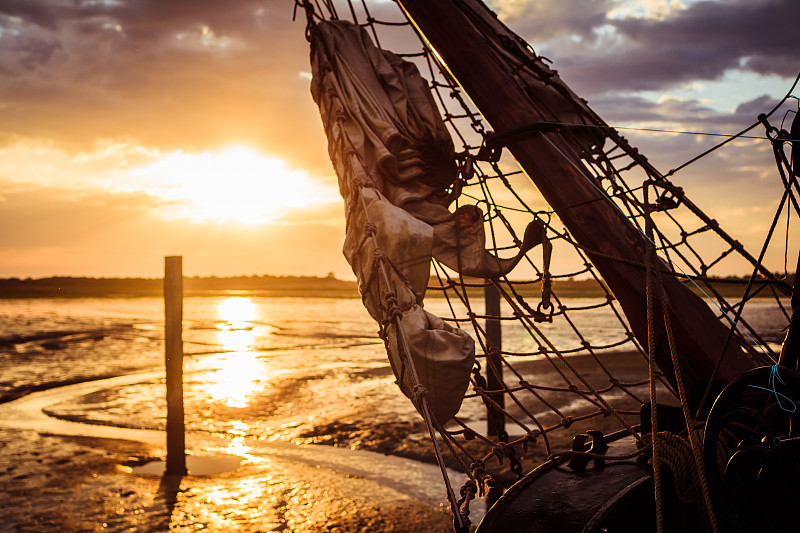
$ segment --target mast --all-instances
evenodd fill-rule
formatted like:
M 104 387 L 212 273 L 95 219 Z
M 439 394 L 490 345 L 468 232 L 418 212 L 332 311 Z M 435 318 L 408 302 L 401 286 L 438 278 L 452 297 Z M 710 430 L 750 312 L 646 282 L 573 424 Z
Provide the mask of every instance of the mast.
M 634 334 L 642 345 L 648 345 L 645 269 L 638 266 L 645 262 L 647 238 L 627 219 L 604 193 L 599 183 L 585 167 L 579 156 L 580 146 L 555 128 L 537 128 L 537 124 L 553 121 L 553 101 L 562 98 L 588 117 L 596 116 L 535 54 L 520 45 L 520 39 L 509 30 L 478 0 L 397 0 L 409 19 L 440 57 L 449 73 L 465 91 L 496 133 L 526 131 L 524 135 L 511 135 L 505 144 L 578 243 L 586 252 L 623 308 Z M 674 276 L 666 275 L 664 281 L 670 317 L 687 387 L 702 386 L 713 376 L 715 363 L 722 354 L 729 331 L 702 300 Z M 716 377 L 728 382 L 754 366 L 737 343 L 730 343 Z M 656 363 L 674 385 L 675 380 L 662 318 L 658 320 Z M 522 82 L 520 64 L 544 74 L 534 87 Z M 670 270 L 669 266 L 660 260 L 660 268 Z

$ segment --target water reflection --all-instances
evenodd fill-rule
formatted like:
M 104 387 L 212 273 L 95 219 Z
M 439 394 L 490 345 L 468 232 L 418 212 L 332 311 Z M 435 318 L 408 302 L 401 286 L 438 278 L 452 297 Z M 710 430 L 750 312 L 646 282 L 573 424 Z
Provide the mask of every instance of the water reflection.
M 250 459 L 254 457 L 250 455 L 251 447 L 245 444 L 245 437 L 247 432 L 250 428 L 250 426 L 242 421 L 238 420 L 232 421 L 232 427 L 226 432 L 229 434 L 234 436 L 224 450 L 224 452 L 232 455 L 244 457 Z
M 215 354 L 209 363 L 218 368 L 205 387 L 212 400 L 223 402 L 228 406 L 242 408 L 247 406 L 250 396 L 261 387 L 261 381 L 267 378 L 264 365 L 250 349 L 254 346 L 257 334 L 254 330 L 253 324 L 259 317 L 257 306 L 248 297 L 230 297 L 217 304 L 218 323 L 217 340 L 228 353 Z
M 251 299 L 246 297 L 230 297 L 220 302 L 217 306 L 217 312 L 219 320 L 218 325 L 217 340 L 226 350 L 237 351 L 243 351 L 252 347 L 256 339 L 256 334 L 252 323 L 259 318 L 258 309 Z
M 214 355 L 209 363 L 219 369 L 210 376 L 205 388 L 212 400 L 222 402 L 228 406 L 242 408 L 247 406 L 250 396 L 262 386 L 261 381 L 266 380 L 267 376 L 264 364 L 251 352 L 233 352 Z

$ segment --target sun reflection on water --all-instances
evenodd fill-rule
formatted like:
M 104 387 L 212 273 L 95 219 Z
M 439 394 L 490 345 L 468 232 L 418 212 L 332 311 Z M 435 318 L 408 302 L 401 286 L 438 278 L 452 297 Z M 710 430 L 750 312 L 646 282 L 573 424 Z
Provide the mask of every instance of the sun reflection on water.
M 211 363 L 219 369 L 211 375 L 205 387 L 211 400 L 224 402 L 227 406 L 242 408 L 247 407 L 250 396 L 261 387 L 261 382 L 267 377 L 264 365 L 253 352 L 234 352 L 230 353 L 217 354 Z
M 245 436 L 250 427 L 249 425 L 239 420 L 234 420 L 232 423 L 232 428 L 227 431 L 227 433 L 235 436 L 224 450 L 228 454 L 240 456 L 253 460 L 253 456 L 249 454 L 251 447 L 244 443 Z
M 252 347 L 257 339 L 253 324 L 259 317 L 258 309 L 251 299 L 246 297 L 231 297 L 222 301 L 217 305 L 218 325 L 217 339 L 224 349 L 232 351 L 243 351 Z
M 218 322 L 217 340 L 226 352 L 214 355 L 210 363 L 219 369 L 210 378 L 206 388 L 212 400 L 224 402 L 227 406 L 242 408 L 247 406 L 249 398 L 261 386 L 261 382 L 267 378 L 265 366 L 258 358 L 256 353 L 249 351 L 255 344 L 257 333 L 254 329 L 254 322 L 259 319 L 258 309 L 251 299 L 246 297 L 230 297 L 217 304 Z

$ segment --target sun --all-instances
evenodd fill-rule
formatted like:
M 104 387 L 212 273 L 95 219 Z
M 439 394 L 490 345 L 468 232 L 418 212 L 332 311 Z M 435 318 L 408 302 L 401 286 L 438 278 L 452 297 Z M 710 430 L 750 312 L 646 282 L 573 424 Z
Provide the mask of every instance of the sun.
M 148 192 L 165 200 L 159 212 L 165 219 L 186 219 L 198 222 L 233 222 L 252 225 L 273 221 L 293 210 L 310 208 L 315 204 L 338 201 L 334 185 L 312 177 L 304 170 L 290 169 L 282 159 L 266 156 L 251 148 L 235 146 L 217 152 L 187 153 L 178 150 L 145 168 L 141 173 L 149 185 Z

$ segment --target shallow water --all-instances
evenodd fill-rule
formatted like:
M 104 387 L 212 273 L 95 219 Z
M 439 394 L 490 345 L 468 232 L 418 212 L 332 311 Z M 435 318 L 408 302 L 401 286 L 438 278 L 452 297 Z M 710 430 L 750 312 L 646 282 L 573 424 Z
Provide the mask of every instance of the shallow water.
M 397 389 L 373 320 L 368 316 L 359 299 L 323 298 L 277 298 L 233 296 L 185 298 L 184 305 L 185 396 L 187 428 L 238 437 L 311 439 L 318 442 L 323 433 L 347 433 L 351 445 L 357 446 L 363 426 L 409 427 L 419 419 L 410 403 Z M 163 300 L 156 298 L 59 299 L 0 300 L 0 371 L 0 396 L 7 399 L 56 382 L 73 382 L 163 365 Z M 97 392 L 68 403 L 52 406 L 49 411 L 62 417 L 136 427 L 159 429 L 164 427 L 164 382 L 151 381 Z M 626 338 L 617 318 L 606 308 L 576 313 L 576 324 L 591 343 L 598 345 L 612 344 Z M 764 300 L 750 303 L 746 317 L 773 342 L 779 342 L 785 318 L 775 303 Z M 512 322 L 503 322 L 503 348 L 517 352 L 537 350 L 527 331 Z M 570 348 L 581 342 L 563 320 L 537 326 L 556 344 Z M 427 299 L 426 310 L 447 317 L 450 308 L 444 299 Z M 569 299 L 570 307 L 597 304 L 591 299 Z M 503 315 L 511 315 L 511 309 L 503 308 Z M 456 309 L 458 316 L 465 316 L 463 309 Z

